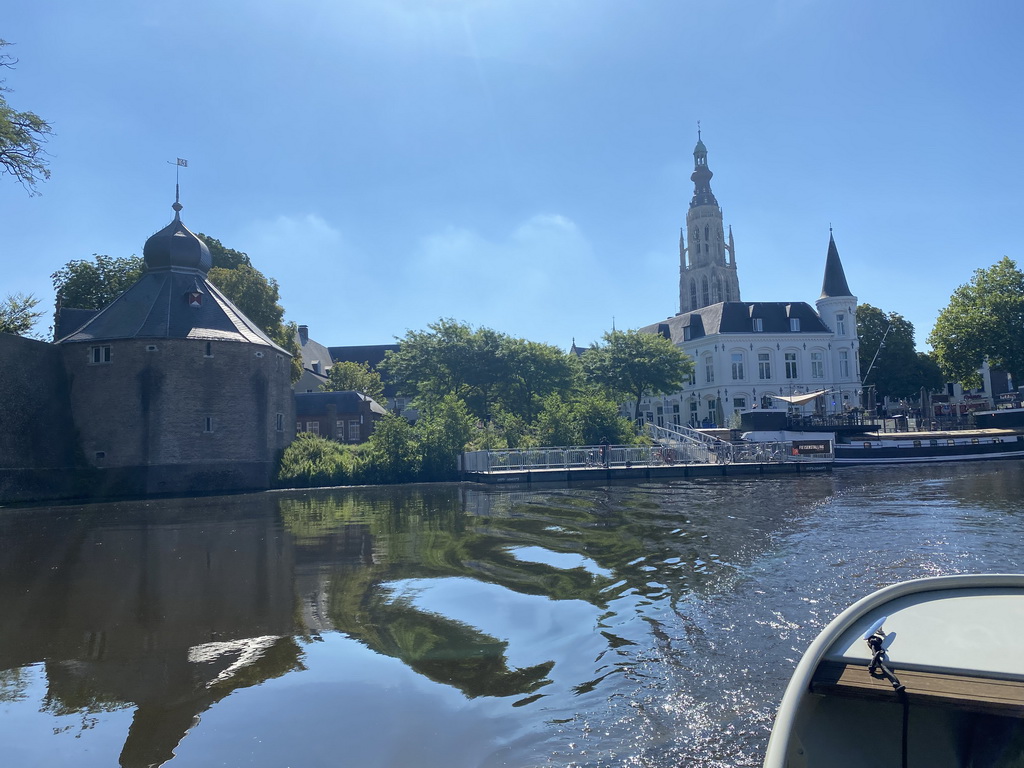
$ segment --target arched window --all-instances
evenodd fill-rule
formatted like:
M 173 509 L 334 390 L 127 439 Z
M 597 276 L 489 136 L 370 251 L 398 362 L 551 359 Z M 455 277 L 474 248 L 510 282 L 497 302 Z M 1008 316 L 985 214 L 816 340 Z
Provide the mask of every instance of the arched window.
M 709 297 L 709 284 L 706 276 L 702 278 L 702 298 L 703 306 L 707 306 L 711 303 Z
M 690 308 L 694 310 L 697 306 L 697 283 L 695 279 L 690 281 Z
M 709 233 L 709 227 L 707 224 L 705 227 L 704 234 L 705 240 L 710 240 Z

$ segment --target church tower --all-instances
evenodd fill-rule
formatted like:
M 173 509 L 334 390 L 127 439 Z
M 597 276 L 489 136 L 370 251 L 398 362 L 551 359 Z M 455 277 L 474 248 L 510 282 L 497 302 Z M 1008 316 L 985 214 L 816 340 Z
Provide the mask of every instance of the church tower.
M 694 171 L 690 178 L 694 183 L 694 192 L 686 218 L 686 230 L 680 232 L 680 314 L 725 301 L 741 301 L 731 226 L 726 240 L 722 212 L 711 190 L 710 181 L 713 175 L 707 164 L 707 150 L 700 137 L 698 129 L 698 141 L 694 151 Z

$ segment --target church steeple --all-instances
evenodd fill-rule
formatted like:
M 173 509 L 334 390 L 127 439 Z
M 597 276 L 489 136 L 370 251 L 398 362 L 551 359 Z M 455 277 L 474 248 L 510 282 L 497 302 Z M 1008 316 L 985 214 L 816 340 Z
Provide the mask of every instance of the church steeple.
M 694 171 L 691 175 L 691 179 L 694 183 L 694 194 L 690 204 L 691 208 L 701 205 L 718 205 L 710 187 L 710 183 L 713 173 L 707 166 L 707 150 L 700 137 L 700 132 L 698 128 L 698 141 L 693 152 L 694 158 Z
M 698 122 L 698 141 L 694 149 L 694 170 L 690 178 L 694 185 L 694 191 L 686 217 L 688 246 L 682 232 L 680 242 L 680 313 L 687 312 L 724 301 L 741 301 L 731 227 L 727 239 L 724 231 L 722 211 L 711 189 L 710 182 L 713 175 L 707 163 L 707 149 L 702 140 Z

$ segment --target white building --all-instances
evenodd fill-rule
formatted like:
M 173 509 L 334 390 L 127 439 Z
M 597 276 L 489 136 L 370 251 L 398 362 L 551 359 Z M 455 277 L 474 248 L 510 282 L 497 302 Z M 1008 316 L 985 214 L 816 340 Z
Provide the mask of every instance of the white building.
M 740 302 L 739 286 L 731 229 L 725 242 L 721 211 L 711 191 L 706 149 L 700 139 L 695 149 L 694 194 L 687 216 L 688 247 L 680 237 L 680 314 L 639 330 L 668 337 L 694 360 L 696 371 L 680 393 L 647 399 L 640 405 L 648 420 L 666 427 L 675 424 L 715 424 L 728 427 L 734 415 L 752 408 L 790 406 L 806 414 L 834 415 L 860 405 L 860 379 L 856 317 L 857 299 L 849 289 L 835 242 L 830 233 L 821 294 L 813 308 L 806 301 Z

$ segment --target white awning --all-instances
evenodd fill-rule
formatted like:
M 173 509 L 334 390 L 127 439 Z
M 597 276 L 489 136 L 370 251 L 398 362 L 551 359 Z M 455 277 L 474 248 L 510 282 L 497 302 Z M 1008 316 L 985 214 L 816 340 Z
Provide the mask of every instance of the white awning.
M 809 393 L 792 395 L 788 396 L 771 394 L 771 397 L 776 400 L 781 400 L 796 405 L 801 405 L 811 401 L 820 396 L 825 394 L 830 390 L 819 390 Z

